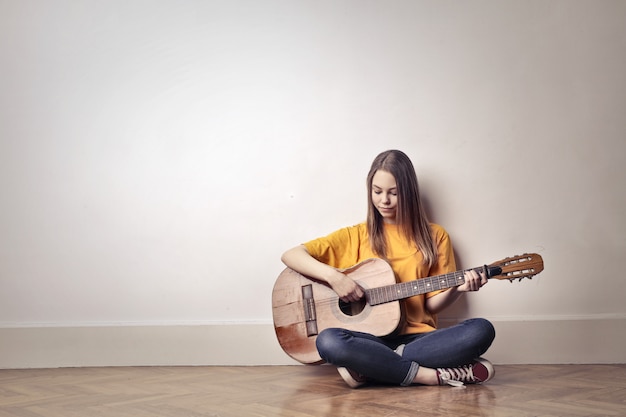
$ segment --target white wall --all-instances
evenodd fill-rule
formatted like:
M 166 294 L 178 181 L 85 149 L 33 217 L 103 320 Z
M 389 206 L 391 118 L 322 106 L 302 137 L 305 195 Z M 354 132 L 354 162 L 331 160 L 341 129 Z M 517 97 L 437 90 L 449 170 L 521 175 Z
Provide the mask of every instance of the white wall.
M 8 335 L 22 328 L 40 329 L 131 326 L 258 325 L 266 327 L 272 343 L 270 296 L 274 280 L 283 267 L 278 257 L 286 248 L 365 219 L 365 175 L 375 154 L 390 148 L 401 148 L 413 158 L 432 217 L 451 233 L 461 267 L 475 266 L 522 252 L 539 252 L 547 267 L 535 280 L 514 284 L 495 282 L 449 311 L 444 320 L 483 315 L 497 322 L 581 322 L 568 337 L 585 335 L 591 325 L 609 320 L 622 328 L 626 315 L 622 262 L 626 249 L 625 190 L 626 116 L 626 3 L 619 1 L 298 1 L 88 1 L 0 0 L 0 328 Z M 25 352 L 24 346 L 5 338 L 0 352 Z M 6 367 L 32 364 L 26 356 L 0 364 Z M 626 352 L 624 337 L 619 338 L 614 352 Z M 582 352 L 578 360 L 607 360 Z M 53 358 L 42 365 L 61 364 Z

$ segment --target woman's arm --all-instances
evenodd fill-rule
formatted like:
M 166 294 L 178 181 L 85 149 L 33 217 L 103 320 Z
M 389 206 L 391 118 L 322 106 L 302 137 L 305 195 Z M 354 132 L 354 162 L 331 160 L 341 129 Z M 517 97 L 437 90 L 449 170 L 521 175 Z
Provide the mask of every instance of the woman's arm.
M 282 255 L 281 260 L 285 265 L 299 273 L 309 277 L 314 278 L 327 283 L 338 295 L 341 300 L 345 302 L 350 302 L 359 300 L 364 294 L 362 289 L 350 278 L 336 269 L 317 260 L 310 255 L 304 245 L 299 245 L 287 251 Z
M 452 304 L 465 292 L 473 291 L 477 291 L 488 282 L 485 273 L 478 274 L 475 270 L 469 270 L 464 273 L 465 282 L 462 286 L 453 287 L 446 291 L 429 298 L 425 301 L 425 306 L 431 313 L 435 314 L 439 313 Z

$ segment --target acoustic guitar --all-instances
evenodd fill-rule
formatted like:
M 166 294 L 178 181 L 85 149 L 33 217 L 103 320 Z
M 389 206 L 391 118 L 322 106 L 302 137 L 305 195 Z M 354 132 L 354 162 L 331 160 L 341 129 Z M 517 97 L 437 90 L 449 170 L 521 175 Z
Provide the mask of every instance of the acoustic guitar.
M 272 309 L 275 331 L 280 345 L 287 354 L 297 361 L 306 364 L 318 364 L 323 362 L 317 351 L 315 340 L 320 331 L 327 328 L 336 327 L 365 332 L 379 336 L 389 335 L 397 329 L 402 317 L 400 300 L 417 295 L 461 285 L 465 282 L 464 278 L 465 270 L 396 284 L 394 273 L 388 263 L 381 259 L 371 258 L 343 271 L 349 277 L 358 283 L 365 293 L 365 297 L 356 302 L 346 303 L 340 300 L 335 292 L 324 283 L 302 275 L 289 268 L 285 269 L 278 277 L 273 289 L 272 298 Z M 479 272 L 485 272 L 487 277 L 511 281 L 518 279 L 531 278 L 543 270 L 543 258 L 537 254 L 525 254 L 520 256 L 509 257 L 496 262 L 473 269 Z

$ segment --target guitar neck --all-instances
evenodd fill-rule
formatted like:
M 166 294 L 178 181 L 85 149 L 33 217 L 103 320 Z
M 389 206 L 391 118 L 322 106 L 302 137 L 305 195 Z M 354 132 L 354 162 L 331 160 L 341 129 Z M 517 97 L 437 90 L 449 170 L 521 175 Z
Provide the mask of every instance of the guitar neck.
M 465 283 L 464 275 L 466 270 L 462 270 L 446 274 L 400 283 L 365 290 L 366 298 L 369 305 L 376 305 L 391 302 L 430 292 L 449 288 L 459 286 Z M 501 269 L 497 267 L 482 266 L 472 269 L 479 273 L 485 271 L 488 278 L 497 275 L 501 273 Z

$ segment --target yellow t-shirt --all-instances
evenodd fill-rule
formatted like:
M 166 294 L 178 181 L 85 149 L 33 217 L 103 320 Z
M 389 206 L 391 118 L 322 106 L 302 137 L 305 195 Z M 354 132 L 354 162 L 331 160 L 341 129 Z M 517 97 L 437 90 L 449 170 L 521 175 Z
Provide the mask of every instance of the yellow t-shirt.
M 396 225 L 390 224 L 384 224 L 387 241 L 388 260 L 395 274 L 396 282 L 405 282 L 417 279 L 444 274 L 456 271 L 456 266 L 451 241 L 446 231 L 440 226 L 436 224 L 431 225 L 434 240 L 438 249 L 438 257 L 436 262 L 430 269 L 422 262 L 423 256 L 416 246 L 408 243 Z M 373 252 L 369 242 L 366 223 L 362 223 L 357 225 L 340 229 L 327 236 L 310 241 L 304 244 L 308 252 L 316 259 L 335 268 L 343 269 L 348 268 L 367 259 L 377 257 Z M 441 290 L 411 297 L 401 301 L 404 305 L 404 322 L 399 325 L 399 334 L 423 333 L 435 330 L 437 325 L 437 317 L 424 308 L 425 300 L 445 290 Z

